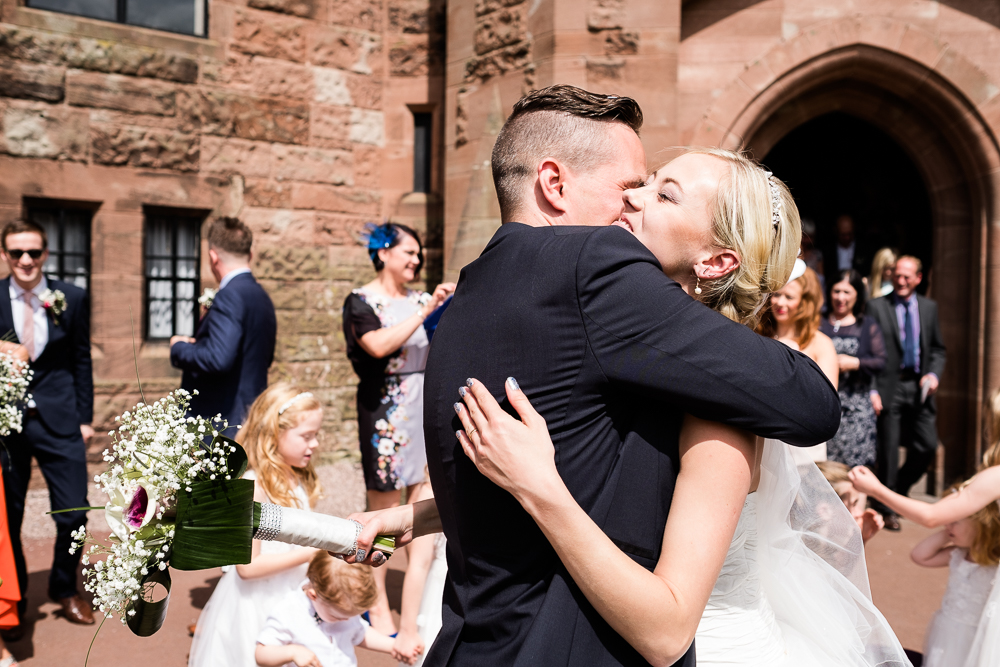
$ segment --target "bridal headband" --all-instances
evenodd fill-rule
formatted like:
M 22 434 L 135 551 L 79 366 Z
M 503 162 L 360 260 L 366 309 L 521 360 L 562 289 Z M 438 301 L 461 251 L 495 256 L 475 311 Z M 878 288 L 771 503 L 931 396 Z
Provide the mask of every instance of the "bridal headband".
M 280 416 L 299 400 L 305 398 L 310 398 L 314 395 L 310 392 L 303 392 L 298 394 L 291 399 L 282 404 L 278 410 L 278 415 Z
M 770 188 L 772 221 L 774 227 L 776 230 L 780 222 L 783 205 L 779 187 L 776 181 L 772 178 L 773 174 L 769 171 L 765 171 L 768 182 Z

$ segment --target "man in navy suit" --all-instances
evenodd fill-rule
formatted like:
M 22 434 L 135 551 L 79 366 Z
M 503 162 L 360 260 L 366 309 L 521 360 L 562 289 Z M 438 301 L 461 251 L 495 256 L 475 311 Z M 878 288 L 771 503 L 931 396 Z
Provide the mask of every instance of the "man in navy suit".
M 11 276 L 0 281 L 0 292 L 8 297 L 0 299 L 0 332 L 12 337 L 19 347 L 16 351 L 28 359 L 34 375 L 28 390 L 32 397 L 24 415 L 22 432 L 7 436 L 3 456 L 3 475 L 9 526 L 21 596 L 18 613 L 23 621 L 28 579 L 20 537 L 26 493 L 31 475 L 31 461 L 34 457 L 47 483 L 52 511 L 87 506 L 86 441 L 93 437 L 93 387 L 89 311 L 85 291 L 73 285 L 55 280 L 47 280 L 41 270 L 48 256 L 46 231 L 31 222 L 17 221 L 8 223 L 0 233 L 0 256 L 8 265 Z M 77 592 L 77 572 L 81 553 L 69 554 L 73 531 L 86 523 L 85 511 L 52 514 L 58 530 L 47 594 L 61 605 L 64 616 L 73 623 L 94 624 L 91 607 Z M 62 309 L 56 300 L 39 298 L 49 290 L 62 292 L 66 302 Z M 22 625 L 5 632 L 4 638 L 15 642 L 23 634 Z
M 218 292 L 198 328 L 195 337 L 175 336 L 171 339 L 171 365 L 184 370 L 181 387 L 189 391 L 198 390 L 199 394 L 192 397 L 189 412 L 208 418 L 221 414 L 233 428 L 243 423 L 250 405 L 266 387 L 268 370 L 273 360 L 276 335 L 276 319 L 274 307 L 266 292 L 253 277 L 250 271 L 252 231 L 237 218 L 221 217 L 212 222 L 208 232 L 209 252 L 212 273 L 219 283 Z

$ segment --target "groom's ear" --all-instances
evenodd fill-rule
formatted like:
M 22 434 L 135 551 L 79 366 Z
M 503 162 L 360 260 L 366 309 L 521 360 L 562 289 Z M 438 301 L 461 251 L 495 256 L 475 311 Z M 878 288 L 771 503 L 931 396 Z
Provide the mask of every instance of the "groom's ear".
M 565 195 L 565 189 L 567 173 L 565 166 L 556 160 L 551 158 L 543 160 L 539 165 L 538 172 L 537 192 L 541 200 L 539 204 L 545 203 L 549 209 L 553 209 L 555 213 L 565 213 L 567 209 L 567 201 Z

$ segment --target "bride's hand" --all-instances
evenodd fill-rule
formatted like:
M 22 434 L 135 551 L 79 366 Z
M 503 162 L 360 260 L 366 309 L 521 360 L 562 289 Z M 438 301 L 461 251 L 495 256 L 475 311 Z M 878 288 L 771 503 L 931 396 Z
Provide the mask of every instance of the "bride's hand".
M 455 408 L 464 428 L 456 433 L 465 453 L 482 474 L 522 502 L 531 497 L 545 496 L 553 483 L 561 483 L 554 461 L 554 448 L 544 418 L 536 412 L 513 378 L 508 378 L 505 387 L 508 399 L 522 420 L 517 421 L 505 412 L 481 382 L 474 379 L 468 380 L 468 386 L 460 389 L 464 404 L 456 403 Z

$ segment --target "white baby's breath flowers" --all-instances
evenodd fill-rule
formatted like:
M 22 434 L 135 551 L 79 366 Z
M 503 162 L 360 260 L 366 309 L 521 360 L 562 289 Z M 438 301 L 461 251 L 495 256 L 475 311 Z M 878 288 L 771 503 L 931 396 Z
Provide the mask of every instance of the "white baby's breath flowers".
M 93 594 L 95 605 L 105 615 L 118 614 L 123 623 L 133 614 L 132 605 L 146 594 L 144 580 L 154 570 L 166 570 L 173 532 L 177 492 L 182 489 L 190 490 L 189 484 L 199 478 L 230 477 L 226 458 L 236 449 L 226 442 L 207 444 L 202 441 L 207 431 L 216 434 L 228 425 L 219 415 L 211 420 L 185 416 L 190 394 L 180 389 L 150 405 L 141 403 L 114 420 L 120 425 L 111 434 L 113 447 L 102 454 L 109 470 L 95 477 L 96 484 L 110 499 L 104 509 L 112 534 L 108 545 L 97 543 L 82 527 L 73 534 L 72 554 L 86 542 L 92 544 L 84 554 L 85 562 L 94 560 L 93 567 L 86 570 L 84 588 Z M 107 556 L 103 561 L 92 558 L 101 555 Z
M 33 375 L 32 371 L 28 369 L 28 364 L 17 359 L 9 353 L 0 353 L 0 437 L 10 435 L 11 432 L 22 432 L 22 406 L 31 398 L 27 391 Z

